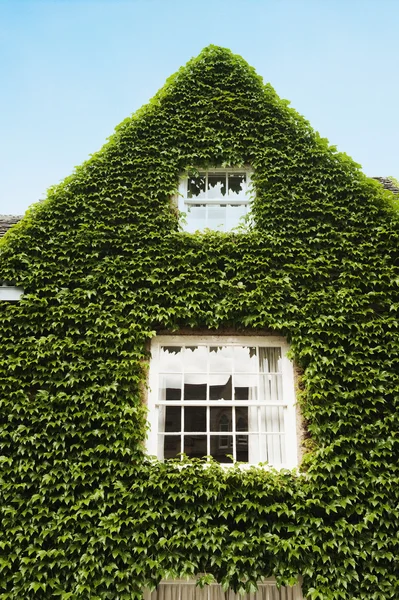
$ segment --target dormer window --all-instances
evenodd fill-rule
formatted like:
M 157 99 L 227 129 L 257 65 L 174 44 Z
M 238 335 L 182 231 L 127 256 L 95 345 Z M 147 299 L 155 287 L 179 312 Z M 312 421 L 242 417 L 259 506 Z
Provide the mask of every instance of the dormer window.
M 242 169 L 214 169 L 216 170 L 199 171 L 195 174 L 185 176 L 181 181 L 179 189 L 179 210 L 185 214 L 184 230 L 191 233 L 200 230 L 209 229 L 219 231 L 229 231 L 241 224 L 244 217 L 248 214 L 250 202 L 250 174 L 248 170 Z

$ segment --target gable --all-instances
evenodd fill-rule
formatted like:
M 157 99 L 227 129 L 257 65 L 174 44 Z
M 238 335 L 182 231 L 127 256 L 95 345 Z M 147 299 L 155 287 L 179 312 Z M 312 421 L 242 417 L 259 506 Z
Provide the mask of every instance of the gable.
M 82 597 L 93 590 L 102 598 L 122 592 L 132 595 L 164 578 L 206 572 L 223 584 L 249 591 L 259 578 L 275 575 L 280 582 L 292 583 L 298 574 L 304 575 L 304 591 L 322 597 L 394 598 L 397 575 L 392 566 L 395 553 L 398 446 L 397 442 L 398 222 L 389 193 L 363 175 L 352 160 L 329 147 L 242 59 L 221 48 L 209 47 L 171 78 L 149 104 L 119 126 L 107 145 L 48 195 L 3 240 L 0 258 L 0 279 L 24 288 L 25 294 L 19 305 L 0 304 L 2 335 L 0 369 L 5 419 L 4 458 L 6 550 L 11 558 L 3 570 L 4 587 L 16 597 L 28 597 L 41 572 L 56 571 L 64 591 Z M 150 339 L 157 333 L 183 330 L 274 330 L 289 339 L 293 359 L 303 369 L 301 402 L 310 438 L 301 476 L 291 472 L 223 470 L 215 464 L 205 471 L 199 461 L 188 462 L 183 470 L 172 463 L 152 462 L 143 455 L 147 413 L 143 404 Z M 256 193 L 253 209 L 255 226 L 246 232 L 189 234 L 180 232 L 171 199 L 176 192 L 180 175 L 188 168 L 213 168 L 251 165 Z M 41 548 L 32 560 L 30 548 Z

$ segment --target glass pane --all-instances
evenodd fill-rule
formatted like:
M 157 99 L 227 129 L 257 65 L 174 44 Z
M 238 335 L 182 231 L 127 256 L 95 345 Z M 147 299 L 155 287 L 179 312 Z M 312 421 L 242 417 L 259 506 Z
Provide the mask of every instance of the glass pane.
M 283 402 L 282 375 L 278 374 L 265 374 L 259 376 L 259 395 L 260 401 L 271 402 Z
M 230 230 L 240 225 L 244 225 L 244 218 L 248 211 L 247 209 L 247 205 L 243 204 L 238 205 L 226 205 L 226 213 L 225 222 L 226 230 Z
M 207 346 L 188 346 L 185 348 L 184 359 L 184 368 L 185 372 L 198 373 L 206 373 L 207 369 L 208 350 Z
M 285 436 L 282 434 L 268 434 L 264 436 L 260 436 L 262 441 L 261 452 L 261 456 L 266 449 L 266 455 L 260 459 L 267 462 L 277 467 L 285 462 Z M 263 446 L 266 444 L 266 447 Z
M 207 227 L 213 230 L 217 230 L 224 231 L 226 227 L 226 206 L 218 205 L 208 205 L 208 211 L 206 227 Z
M 252 373 L 256 373 L 258 368 L 258 363 L 256 347 L 244 346 L 234 346 L 234 371 L 237 372 Z
M 257 406 L 252 406 L 248 408 L 248 431 L 251 432 L 258 432 L 260 427 L 260 413 L 258 419 L 258 413 L 261 409 Z
M 187 198 L 205 197 L 206 177 L 204 173 L 201 173 L 196 177 L 188 177 L 187 182 Z
M 251 464 L 256 464 L 260 462 L 266 460 L 266 444 L 265 437 L 258 434 L 251 434 L 247 436 L 248 438 L 248 462 Z M 263 447 L 263 452 L 259 451 L 261 446 Z
M 186 213 L 186 225 L 184 226 L 184 230 L 190 233 L 192 233 L 198 230 L 204 230 L 207 226 L 207 209 L 205 205 L 186 205 L 185 211 Z
M 169 400 L 181 400 L 182 384 L 182 376 L 179 374 L 173 374 L 173 375 L 161 373 L 159 377 L 159 391 L 158 398 L 160 401 Z
M 166 409 L 165 414 L 165 424 L 164 428 L 165 432 L 181 432 L 181 407 L 173 407 L 169 406 L 167 407 L 161 407 Z
M 273 373 L 281 373 L 281 347 L 264 347 L 259 349 L 259 366 L 260 372 Z
M 202 458 L 208 454 L 207 449 L 207 439 L 206 435 L 184 435 L 184 452 L 190 457 Z
M 209 370 L 211 373 L 228 372 L 232 372 L 233 358 L 233 346 L 213 346 L 209 348 Z
M 181 451 L 181 435 L 159 436 L 161 444 L 163 443 L 163 455 L 165 459 L 171 458 L 175 458 Z
M 187 405 L 184 409 L 184 431 L 187 432 L 206 432 L 206 407 L 187 407 Z
M 160 361 L 159 372 L 181 372 L 182 368 L 182 359 L 183 351 L 182 347 L 178 346 L 162 346 L 160 349 Z
M 284 407 L 280 406 L 261 406 L 257 409 L 260 411 L 261 426 L 261 431 L 272 432 L 284 432 Z
M 213 374 L 209 375 L 209 400 L 232 400 L 232 376 L 228 374 L 224 374 Z
M 248 411 L 249 409 L 245 407 L 237 407 L 235 408 L 236 414 L 236 431 L 238 432 L 242 431 L 245 432 L 249 431 Z
M 238 198 L 241 197 L 244 199 L 246 198 L 245 192 L 246 192 L 246 172 L 237 172 L 235 173 L 228 173 L 228 193 L 230 197 Z
M 210 407 L 210 431 L 215 432 L 230 432 L 232 429 L 232 409 L 223 407 Z
M 214 459 L 221 463 L 231 463 L 233 462 L 232 458 L 228 456 L 233 454 L 233 435 L 211 435 L 210 440 L 211 444 L 211 448 L 210 453 Z
M 208 198 L 211 199 L 215 198 L 219 198 L 226 195 L 226 173 L 220 173 L 208 172 Z
M 234 377 L 234 395 L 235 400 L 244 400 L 257 401 L 257 390 L 258 378 L 256 375 L 236 374 Z
M 184 400 L 195 401 L 207 400 L 207 374 L 186 374 L 184 377 Z
M 236 460 L 242 462 L 249 462 L 249 448 L 248 441 L 249 435 L 236 435 Z

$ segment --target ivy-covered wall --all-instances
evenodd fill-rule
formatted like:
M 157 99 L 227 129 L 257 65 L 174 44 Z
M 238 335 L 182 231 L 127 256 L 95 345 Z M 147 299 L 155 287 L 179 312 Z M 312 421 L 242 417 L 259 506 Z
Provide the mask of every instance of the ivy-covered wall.
M 25 288 L 25 294 L 19 304 L 0 302 L 1 480 L 0 599 L 127 599 L 141 597 L 142 589 L 164 577 L 204 574 L 236 589 L 251 589 L 258 580 L 272 575 L 285 584 L 303 576 L 303 591 L 310 600 L 386 600 L 399 598 L 399 440 L 398 436 L 399 370 L 398 310 L 399 306 L 399 223 L 390 192 L 365 177 L 350 158 L 335 151 L 237 55 L 212 45 L 173 76 L 147 106 L 120 124 L 105 147 L 49 193 L 47 200 L 31 209 L 0 243 L 0 279 Z M 293 358 L 304 371 L 300 401 L 310 438 L 300 472 L 206 468 L 194 460 L 181 469 L 174 462 L 159 463 L 145 457 L 146 411 L 144 401 L 150 339 L 159 330 L 172 332 L 188 327 L 215 331 L 272 329 L 288 338 Z M 187 167 L 251 166 L 256 192 L 253 208 L 255 226 L 240 232 L 181 233 L 171 198 L 176 192 L 180 175 Z

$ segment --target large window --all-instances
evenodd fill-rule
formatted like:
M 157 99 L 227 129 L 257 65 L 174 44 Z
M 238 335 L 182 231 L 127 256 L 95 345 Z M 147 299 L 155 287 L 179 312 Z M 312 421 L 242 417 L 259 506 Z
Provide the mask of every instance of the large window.
M 201 589 L 195 584 L 195 580 L 190 580 L 162 581 L 154 592 L 145 594 L 145 600 L 303 600 L 300 583 L 290 587 L 283 587 L 277 588 L 275 581 L 271 579 L 258 584 L 258 591 L 254 593 L 243 595 L 237 594 L 230 590 L 225 593 L 219 584 L 211 584 Z
M 149 452 L 161 459 L 174 458 L 183 453 L 191 457 L 211 456 L 220 463 L 243 462 L 251 464 L 266 462 L 274 466 L 291 468 L 297 464 L 293 368 L 286 356 L 288 346 L 282 338 L 272 337 L 245 337 L 159 336 L 152 341 L 149 402 L 150 430 L 148 444 Z
M 208 228 L 213 230 L 228 231 L 241 224 L 249 210 L 250 198 L 249 190 L 250 186 L 250 179 L 248 170 L 218 169 L 217 170 L 199 171 L 196 175 L 182 177 L 179 189 L 179 210 L 185 214 L 185 222 L 184 229 L 189 232 Z

